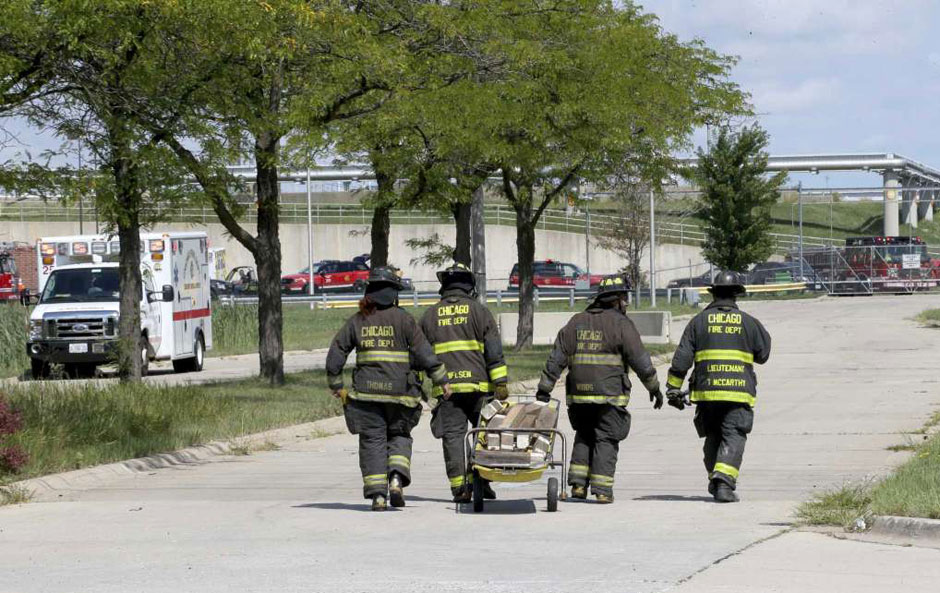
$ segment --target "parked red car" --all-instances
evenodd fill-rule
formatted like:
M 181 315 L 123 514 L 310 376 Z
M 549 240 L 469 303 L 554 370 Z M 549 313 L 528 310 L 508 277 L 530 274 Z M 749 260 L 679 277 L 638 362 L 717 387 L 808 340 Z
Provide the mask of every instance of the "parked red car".
M 325 260 L 314 264 L 314 272 L 313 279 L 315 292 L 330 291 L 363 291 L 368 278 L 370 267 L 363 262 L 332 260 Z M 306 294 L 308 290 L 309 273 L 307 267 L 295 274 L 290 274 L 282 277 L 282 291 L 288 293 L 295 293 Z
M 541 289 L 562 288 L 575 288 L 579 282 L 587 282 L 588 286 L 592 288 L 599 284 L 603 276 L 594 274 L 589 275 L 574 264 L 559 262 L 553 260 L 535 261 L 533 267 L 533 281 L 535 286 Z M 518 290 L 519 286 L 518 264 L 514 264 L 510 275 L 509 290 Z

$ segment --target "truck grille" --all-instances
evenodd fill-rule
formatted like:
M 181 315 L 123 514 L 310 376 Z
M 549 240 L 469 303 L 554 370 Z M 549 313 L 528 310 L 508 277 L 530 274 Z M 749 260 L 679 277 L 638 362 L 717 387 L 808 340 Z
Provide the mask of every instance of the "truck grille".
M 99 317 L 100 318 L 64 318 L 55 320 L 55 335 L 60 338 L 89 338 L 106 336 L 107 320 Z

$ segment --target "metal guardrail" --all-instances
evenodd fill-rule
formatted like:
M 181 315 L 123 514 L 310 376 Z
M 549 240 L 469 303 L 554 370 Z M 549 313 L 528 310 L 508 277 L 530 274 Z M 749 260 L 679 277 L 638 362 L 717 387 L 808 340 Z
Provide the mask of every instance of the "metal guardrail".
M 16 202 L 0 202 L 0 220 L 56 222 L 74 221 L 82 217 L 87 221 L 93 220 L 94 215 L 90 207 L 81 208 L 75 205 L 64 206 L 37 200 L 25 200 Z M 311 214 L 313 224 L 371 224 L 373 209 L 340 204 L 314 204 Z M 660 218 L 656 225 L 656 242 L 685 245 L 701 245 L 705 239 L 705 234 L 700 225 Z M 585 233 L 588 229 L 588 216 L 582 212 L 570 212 L 560 209 L 546 209 L 536 227 L 541 230 L 552 230 L 573 233 Z M 393 209 L 390 214 L 391 224 L 453 224 L 451 216 L 431 211 Z M 211 208 L 190 206 L 168 209 L 162 212 L 168 221 L 199 224 L 215 223 L 217 219 Z M 487 205 L 484 215 L 486 224 L 515 226 L 515 212 L 508 205 Z M 281 205 L 280 222 L 288 224 L 307 224 L 307 205 L 287 202 Z M 620 218 L 608 214 L 592 213 L 590 217 L 590 230 L 593 235 L 619 226 Z M 786 253 L 800 244 L 800 236 L 794 234 L 772 233 L 778 253 Z M 829 240 L 821 237 L 803 235 L 803 247 L 822 247 L 830 245 Z M 249 224 L 257 221 L 254 213 L 250 207 L 241 218 L 241 222 Z
M 783 283 L 773 284 L 773 283 L 758 285 L 749 285 L 745 287 L 748 293 L 764 293 L 783 292 L 804 291 L 809 289 L 807 282 L 794 282 L 792 283 Z M 707 293 L 709 287 L 698 287 L 697 290 L 702 296 Z

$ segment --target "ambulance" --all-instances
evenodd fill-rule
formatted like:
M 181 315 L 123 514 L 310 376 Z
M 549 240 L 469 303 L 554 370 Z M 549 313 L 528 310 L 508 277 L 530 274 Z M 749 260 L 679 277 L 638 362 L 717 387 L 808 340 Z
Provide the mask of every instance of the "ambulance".
M 37 242 L 37 263 L 39 275 L 39 300 L 31 314 L 27 347 L 33 378 L 40 379 L 48 376 L 52 364 L 62 364 L 67 376 L 80 377 L 94 376 L 96 367 L 113 361 L 118 337 L 120 244 L 115 235 L 77 235 L 40 238 Z M 202 371 L 206 351 L 212 349 L 209 248 L 207 234 L 200 232 L 168 232 L 164 233 L 142 233 L 140 243 L 143 290 L 140 296 L 141 343 L 139 348 L 144 374 L 153 360 L 170 360 L 176 373 Z

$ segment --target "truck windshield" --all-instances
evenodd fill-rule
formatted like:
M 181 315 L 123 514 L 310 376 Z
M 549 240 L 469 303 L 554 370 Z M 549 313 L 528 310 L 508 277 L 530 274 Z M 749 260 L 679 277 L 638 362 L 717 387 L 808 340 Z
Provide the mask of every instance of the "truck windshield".
M 119 280 L 117 268 L 82 268 L 84 269 L 60 270 L 53 272 L 46 284 L 39 303 L 107 302 L 119 300 Z

